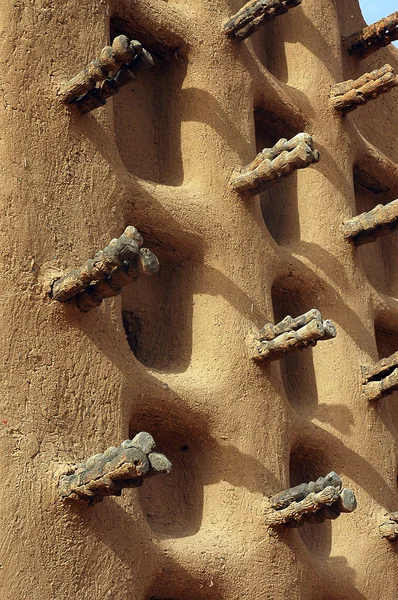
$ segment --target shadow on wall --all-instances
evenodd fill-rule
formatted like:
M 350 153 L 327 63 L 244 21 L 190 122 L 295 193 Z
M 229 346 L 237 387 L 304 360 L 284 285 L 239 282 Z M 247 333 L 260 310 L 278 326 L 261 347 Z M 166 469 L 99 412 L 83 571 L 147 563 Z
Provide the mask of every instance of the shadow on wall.
M 334 469 L 331 458 L 327 456 L 318 448 L 313 448 L 298 446 L 291 450 L 289 469 L 290 469 L 290 487 L 316 480 L 320 477 L 324 477 Z M 318 560 L 325 560 L 329 558 L 332 546 L 332 533 L 330 520 L 320 524 L 310 523 L 306 523 L 298 529 L 300 535 L 310 554 Z
M 394 392 L 383 398 L 377 401 L 377 411 L 379 416 L 393 437 L 396 439 L 398 438 L 398 390 L 395 390 Z M 386 323 L 380 323 L 376 320 L 375 329 L 375 335 L 379 360 L 387 358 L 398 351 L 398 332 L 391 330 L 385 328 Z M 398 449 L 396 449 L 396 466 L 398 466 Z M 395 510 L 396 507 L 392 506 L 390 510 Z
M 331 406 L 319 403 L 319 399 L 314 362 L 314 352 L 326 351 L 326 344 L 332 344 L 333 340 L 319 341 L 316 349 L 308 348 L 287 353 L 279 362 L 281 377 L 286 396 L 295 412 L 308 419 L 315 418 L 322 422 L 326 422 L 331 424 L 343 433 L 350 434 L 353 420 L 350 408 L 343 404 Z M 323 310 L 324 298 L 321 286 L 314 287 L 310 281 L 306 282 L 292 276 L 287 278 L 282 276 L 276 279 L 272 287 L 272 299 L 275 323 L 281 321 L 285 316 L 289 315 L 294 317 L 303 314 L 313 308 L 320 310 L 324 319 L 332 317 Z
M 156 57 L 155 66 L 131 85 L 124 88 L 114 97 L 114 128 L 117 146 L 122 161 L 127 171 L 143 179 L 171 186 L 181 185 L 183 179 L 183 169 L 181 151 L 181 132 L 180 103 L 181 89 L 186 73 L 187 63 L 182 57 L 175 56 L 163 59 Z
M 378 238 L 373 242 L 359 246 L 356 250 L 365 273 L 373 287 L 381 292 L 391 296 L 398 296 L 398 281 L 396 265 L 396 258 L 398 251 L 398 235 L 397 231 L 392 231 L 385 236 Z M 381 182 L 377 181 L 357 166 L 354 169 L 354 177 L 356 208 L 358 215 L 362 213 L 371 211 L 378 204 L 386 204 L 392 200 L 389 188 Z
M 146 402 L 145 408 L 138 408 L 133 411 L 130 423 L 129 436 L 133 437 L 137 432 L 142 430 L 151 432 L 159 448 L 171 460 L 173 467 L 171 473 L 166 476 L 146 480 L 145 485 L 138 490 L 139 501 L 148 524 L 152 531 L 163 538 L 179 538 L 193 535 L 199 531 L 202 521 L 204 494 L 204 486 L 225 481 L 237 488 L 243 487 L 254 493 L 263 493 L 268 489 L 276 486 L 276 479 L 264 466 L 261 462 L 250 456 L 242 453 L 234 446 L 226 444 L 219 444 L 211 435 L 209 428 L 209 421 L 204 415 L 184 407 L 181 400 L 176 399 L 171 403 L 160 401 Z
M 330 286 L 297 258 L 291 258 L 288 267 L 274 280 L 271 290 L 273 317 L 268 314 L 266 319 L 256 316 L 254 320 L 254 324 L 262 326 L 267 322 L 278 323 L 288 315 L 296 317 L 314 308 L 320 310 L 324 319 L 330 319 L 336 324 L 338 333 L 340 328 L 355 339 L 360 346 L 367 350 L 370 343 L 375 343 L 372 334 L 368 331 L 355 313 L 344 301 L 340 295 L 330 293 Z M 315 349 L 309 348 L 292 351 L 277 361 L 264 363 L 263 368 L 267 370 L 267 379 L 272 372 L 276 378 L 274 382 L 280 393 L 279 381 L 283 386 L 284 394 L 294 412 L 308 419 L 315 418 L 321 422 L 331 424 L 343 434 L 350 434 L 353 426 L 353 418 L 349 407 L 344 404 L 336 404 L 332 406 L 325 402 L 319 402 L 319 397 L 314 362 L 314 357 L 322 362 L 322 352 L 326 355 L 334 340 L 320 341 Z M 317 254 L 323 254 L 322 248 Z
M 255 53 L 259 60 L 274 77 L 283 83 L 299 89 L 306 84 L 302 69 L 293 68 L 289 65 L 285 47 L 289 44 L 300 44 L 305 46 L 309 52 L 322 61 L 325 68 L 329 67 L 331 61 L 327 59 L 333 51 L 329 44 L 328 36 L 322 34 L 311 18 L 306 16 L 304 7 L 297 6 L 281 17 L 265 24 L 251 37 Z M 297 82 L 297 77 L 301 78 Z
M 286 395 L 294 410 L 309 416 L 315 409 L 318 402 L 318 395 L 313 360 L 313 355 L 311 347 L 303 350 L 298 350 L 288 353 L 279 361 L 282 380 Z M 318 308 L 309 291 L 297 280 L 292 278 L 288 281 L 282 277 L 277 279 L 272 286 L 272 300 L 274 316 L 274 323 L 278 323 L 288 315 L 295 317 L 304 313 L 313 308 Z
M 300 232 L 297 191 L 297 173 L 293 173 L 287 177 L 282 179 L 275 185 L 260 194 L 260 203 L 262 215 L 266 226 L 269 232 L 278 245 L 287 245 L 300 239 Z M 282 118 L 262 108 L 256 108 L 254 112 L 256 144 L 256 153 L 260 152 L 265 148 L 271 148 L 282 138 L 290 139 L 300 132 Z
M 80 536 L 82 531 L 89 531 L 97 542 L 90 545 L 90 555 L 97 560 L 119 561 L 124 565 L 124 576 L 116 581 L 112 576 L 102 587 L 103 592 L 108 591 L 112 598 L 134 598 L 168 600 L 222 600 L 219 584 L 219 572 L 200 575 L 189 572 L 170 558 L 156 546 L 149 531 L 137 514 L 133 506 L 125 508 L 115 499 L 105 498 L 103 502 L 89 509 L 85 507 L 76 507 L 69 511 L 68 525 L 64 531 L 70 536 Z M 86 582 L 99 575 L 90 571 L 90 561 L 76 565 L 75 571 L 77 580 L 80 586 L 82 579 Z M 61 582 L 59 582 L 59 597 L 62 597 Z M 58 582 L 54 581 L 54 589 L 57 590 Z M 70 545 L 65 544 L 66 554 Z M 125 489 L 124 496 L 130 493 Z M 131 495 L 136 491 L 130 490 Z
M 122 293 L 122 317 L 128 343 L 136 358 L 147 367 L 170 372 L 184 372 L 190 364 L 192 348 L 192 328 L 193 294 L 192 267 L 189 258 L 182 257 L 161 246 L 152 247 L 161 265 L 157 276 L 149 278 L 141 278 L 131 286 L 125 288 Z

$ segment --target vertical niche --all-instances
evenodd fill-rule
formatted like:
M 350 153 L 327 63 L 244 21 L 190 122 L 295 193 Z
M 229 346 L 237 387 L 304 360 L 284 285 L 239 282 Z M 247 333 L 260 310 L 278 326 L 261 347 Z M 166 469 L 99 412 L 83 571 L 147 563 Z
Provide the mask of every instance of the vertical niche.
M 140 41 L 153 57 L 155 65 L 150 69 L 138 74 L 136 81 L 122 88 L 113 100 L 113 116 L 115 137 L 120 157 L 127 171 L 142 179 L 166 185 L 175 186 L 181 185 L 183 178 L 183 166 L 181 152 L 181 112 L 179 104 L 180 92 L 186 73 L 187 61 L 178 50 L 152 38 L 148 38 L 140 31 L 135 31 L 130 28 L 128 32 L 120 29 L 120 24 L 114 21 L 111 25 L 111 38 L 123 33 L 129 37 Z
M 175 248 L 163 245 L 149 234 L 145 233 L 144 228 L 139 228 L 145 240 L 145 245 L 151 249 L 158 258 L 160 265 L 159 272 L 149 277 L 141 277 L 131 285 L 122 290 L 122 319 L 128 345 L 136 358 L 147 367 L 164 372 L 177 373 L 184 372 L 190 364 L 192 349 L 193 274 L 192 269 L 192 259 Z
M 384 315 L 383 320 L 376 319 L 375 326 L 375 336 L 378 355 L 379 360 L 390 357 L 394 353 L 398 352 L 398 330 L 396 327 L 397 323 L 394 318 L 394 324 L 388 315 Z M 398 390 L 395 390 L 385 398 L 377 401 L 378 409 L 378 418 L 382 419 L 386 426 L 392 433 L 395 438 L 398 438 Z M 396 471 L 398 471 L 398 453 L 396 450 Z M 397 490 L 398 488 L 398 479 L 397 481 Z
M 392 328 L 391 324 L 380 322 L 376 320 L 375 327 L 375 336 L 379 360 L 390 357 L 394 353 L 398 352 L 398 334 L 397 330 Z M 398 408 L 397 404 L 398 400 L 398 390 L 394 390 L 387 398 L 387 401 L 390 411 L 391 418 L 393 419 L 396 430 L 398 433 Z
M 300 228 L 298 206 L 297 172 L 293 172 L 288 177 L 282 178 L 274 185 L 259 194 L 260 204 L 263 220 L 270 234 L 278 245 L 288 245 L 300 240 Z M 265 148 L 272 148 L 280 138 L 290 139 L 302 130 L 293 126 L 277 115 L 262 108 L 256 108 L 254 112 L 256 147 L 256 153 L 260 152 Z
M 273 76 L 283 83 L 287 83 L 288 79 L 288 67 L 285 46 L 285 37 L 283 28 L 286 23 L 282 23 L 282 19 L 286 19 L 289 15 L 287 14 L 265 23 L 258 31 L 253 34 L 250 38 L 252 42 L 254 52 L 261 63 Z
M 310 347 L 302 350 L 295 350 L 286 354 L 279 361 L 281 377 L 286 396 L 294 410 L 305 416 L 313 415 L 318 403 L 318 395 L 313 356 L 313 349 Z M 296 317 L 314 308 L 321 309 L 315 300 L 319 293 L 311 294 L 311 286 L 293 276 L 288 277 L 284 276 L 276 279 L 273 284 L 271 292 L 274 320 L 275 325 L 288 315 Z
M 172 464 L 172 471 L 168 474 L 159 474 L 146 480 L 143 486 L 137 490 L 139 501 L 144 515 L 150 528 L 155 534 L 164 538 L 180 538 L 195 535 L 198 531 L 202 522 L 204 495 L 204 486 L 208 481 L 214 460 L 214 444 L 208 430 L 207 420 L 193 409 L 189 409 L 174 393 L 170 392 L 174 400 L 169 402 L 155 398 L 145 398 L 144 404 L 132 413 L 129 426 L 129 436 L 131 440 L 138 431 L 147 431 L 155 438 L 156 450 L 165 454 Z
M 336 470 L 336 465 L 331 464 L 330 457 L 325 454 L 325 450 L 318 447 L 306 445 L 295 445 L 291 450 L 289 466 L 290 478 L 290 487 L 316 480 L 320 477 L 324 477 L 333 470 Z M 328 519 L 321 523 L 306 523 L 298 529 L 300 535 L 309 553 L 317 560 L 325 560 L 329 558 L 332 544 L 332 536 L 331 523 Z
M 374 241 L 357 247 L 358 256 L 365 273 L 369 281 L 374 288 L 387 295 L 398 296 L 398 273 L 396 267 L 396 259 L 398 252 L 398 231 L 392 231 L 385 236 L 378 238 Z M 356 210 L 358 215 L 371 210 L 379 204 L 386 204 L 395 199 L 395 195 L 391 193 L 389 188 L 373 176 L 356 165 L 354 169 L 354 183 Z
M 382 323 L 376 322 L 375 329 L 375 335 L 378 354 L 379 361 L 380 359 L 387 358 L 393 354 L 398 351 L 398 335 L 397 331 L 390 329 Z

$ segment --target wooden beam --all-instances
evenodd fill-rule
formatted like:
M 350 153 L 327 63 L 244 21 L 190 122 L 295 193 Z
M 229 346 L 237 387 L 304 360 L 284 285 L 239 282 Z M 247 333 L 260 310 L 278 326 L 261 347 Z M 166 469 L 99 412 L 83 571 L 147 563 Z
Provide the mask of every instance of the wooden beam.
M 320 313 L 315 308 L 295 319 L 288 317 L 276 325 L 267 324 L 260 330 L 255 330 L 248 334 L 248 341 L 250 356 L 254 361 L 274 360 L 278 360 L 284 356 L 288 352 L 313 346 L 320 340 L 329 340 L 337 336 L 336 328 L 333 322 L 329 320 L 323 321 Z
M 58 302 L 66 302 L 74 298 L 78 306 L 82 311 L 86 311 L 100 304 L 104 298 L 115 296 L 121 293 L 123 287 L 130 284 L 141 275 L 151 275 L 159 271 L 159 263 L 155 255 L 146 248 L 140 248 L 144 240 L 135 227 L 129 226 L 119 238 L 112 240 L 106 248 L 96 253 L 93 258 L 88 260 L 80 267 L 71 271 L 62 277 L 54 281 L 51 288 L 51 297 Z
M 125 35 L 119 35 L 113 41 L 112 46 L 108 46 L 104 47 L 97 58 L 93 60 L 74 77 L 61 87 L 59 94 L 63 102 L 68 103 L 72 102 L 96 86 L 97 82 L 104 80 L 112 70 L 116 70 L 125 62 L 129 62 L 138 54 L 143 51 L 140 43 L 134 40 L 130 41 Z
M 398 539 L 398 512 L 392 513 L 388 515 L 387 521 L 380 525 L 379 529 L 381 536 L 389 541 L 393 542 Z
M 398 39 L 398 12 L 394 12 L 388 16 L 366 27 L 345 39 L 345 43 L 349 54 L 358 56 L 363 59 L 368 56 Z
M 61 497 L 66 500 L 86 501 L 90 503 L 100 502 L 105 496 L 114 495 L 119 496 L 124 488 L 136 487 L 141 485 L 144 477 L 152 473 L 170 472 L 171 464 L 165 456 L 154 451 L 155 443 L 151 435 L 145 432 L 141 432 L 131 440 L 126 440 L 118 447 L 110 447 L 104 453 L 93 455 L 85 461 L 77 465 L 68 473 L 62 476 L 59 481 L 58 490 Z
M 341 492 L 333 486 L 328 486 L 318 492 L 311 492 L 302 500 L 298 502 L 294 501 L 285 508 L 277 510 L 271 508 L 266 511 L 265 518 L 265 523 L 272 527 L 279 527 L 285 525 L 299 526 L 305 521 L 322 522 L 326 519 L 335 519 L 343 512 L 353 512 L 357 506 L 354 492 L 348 488 L 344 488 Z M 313 518 L 308 518 L 311 514 Z
M 282 138 L 271 148 L 266 148 L 262 150 L 250 164 L 233 172 L 230 183 L 233 189 L 240 193 L 247 192 L 254 195 L 279 182 L 280 179 L 289 175 L 296 170 L 304 168 L 320 160 L 320 154 L 314 147 L 312 137 L 308 134 L 304 133 L 300 133 L 289 140 Z
M 353 240 L 354 244 L 357 246 L 372 242 L 378 238 L 386 235 L 398 228 L 398 200 L 395 200 L 385 205 L 378 205 L 370 211 L 361 214 L 343 223 L 343 234 L 345 238 Z
M 367 103 L 368 101 L 376 98 L 380 95 L 388 92 L 393 88 L 398 86 L 398 78 L 394 73 L 393 68 L 387 64 L 381 68 L 365 74 L 356 80 L 350 80 L 337 84 L 331 88 L 330 97 L 333 106 L 336 110 L 340 110 L 345 114 L 356 109 L 360 105 Z
M 224 25 L 224 32 L 228 37 L 242 41 L 251 35 L 256 31 L 265 23 L 272 20 L 276 17 L 285 13 L 290 9 L 300 5 L 303 0 L 250 0 L 232 17 Z
M 136 80 L 138 74 L 151 68 L 154 64 L 152 56 L 144 49 L 139 55 L 138 55 L 128 64 L 123 64 L 114 76 L 106 79 L 96 87 L 90 90 L 83 96 L 76 100 L 75 104 L 83 115 L 106 104 L 107 99 L 117 94 L 121 88 Z

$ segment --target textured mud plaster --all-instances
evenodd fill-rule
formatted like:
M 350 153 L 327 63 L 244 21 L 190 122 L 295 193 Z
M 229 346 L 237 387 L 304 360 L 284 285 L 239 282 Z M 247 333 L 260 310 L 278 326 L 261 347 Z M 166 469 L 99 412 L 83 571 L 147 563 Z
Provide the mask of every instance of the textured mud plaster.
M 397 73 L 397 51 L 390 46 L 361 61 L 349 55 L 341 40 L 365 27 L 357 1 L 308 0 L 263 26 L 250 38 L 238 43 L 224 35 L 223 24 L 243 6 L 238 0 L 143 0 L 108 2 L 19 3 L 3 0 L 1 13 L 2 133 L 1 158 L 1 393 L 0 436 L 2 499 L 0 504 L 1 596 L 3 600 L 130 599 L 217 600 L 302 599 L 333 600 L 395 600 L 398 581 L 396 546 L 381 537 L 379 527 L 398 507 L 396 480 L 397 403 L 392 395 L 373 404 L 362 398 L 360 365 L 372 365 L 398 349 L 379 355 L 374 328 L 393 339 L 398 327 L 396 301 L 369 282 L 369 273 L 392 285 L 396 274 L 396 255 L 390 259 L 378 241 L 356 249 L 342 237 L 340 224 L 382 202 L 370 191 L 373 206 L 356 207 L 360 191 L 353 184 L 354 165 L 394 192 L 386 201 L 396 200 L 394 170 L 397 160 L 397 88 L 342 118 L 329 102 L 331 86 L 390 64 Z M 172 473 L 145 480 L 142 488 L 128 490 L 93 507 L 65 507 L 56 488 L 64 464 L 76 463 L 142 430 L 149 431 L 173 465 Z M 85 261 L 129 225 L 135 225 L 162 266 L 158 275 L 140 281 L 87 313 L 49 299 L 49 283 Z M 155 66 L 96 111 L 82 116 L 60 101 L 58 90 L 119 33 L 140 41 L 155 59 Z M 265 496 L 324 475 L 334 469 L 357 497 L 357 510 L 336 520 L 277 532 L 264 527 Z M 249 164 L 262 149 L 304 131 L 312 136 L 322 156 L 320 163 L 293 174 L 272 189 L 272 225 L 278 245 L 263 222 L 259 196 L 246 201 L 227 184 L 235 166 Z M 260 367 L 248 359 L 245 338 L 248 330 L 304 313 L 314 306 L 337 325 L 336 339 Z M 160 368 L 145 367 L 130 351 L 122 321 L 122 309 L 141 319 L 141 355 Z M 280 131 L 274 140 L 256 143 L 253 109 L 271 112 Z M 295 398 L 286 383 L 288 372 L 295 381 Z M 290 308 L 272 306 L 272 295 Z

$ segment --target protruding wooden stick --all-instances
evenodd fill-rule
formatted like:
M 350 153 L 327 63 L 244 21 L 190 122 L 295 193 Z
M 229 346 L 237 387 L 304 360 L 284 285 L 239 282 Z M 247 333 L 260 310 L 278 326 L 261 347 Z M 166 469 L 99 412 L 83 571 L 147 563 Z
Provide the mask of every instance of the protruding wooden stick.
M 112 241 L 104 250 L 97 253 L 93 259 L 89 259 L 81 268 L 73 270 L 52 284 L 52 297 L 59 302 L 65 302 L 75 297 L 78 308 L 83 311 L 87 311 L 101 304 L 103 299 L 120 294 L 124 286 L 129 285 L 141 275 L 148 276 L 156 273 L 159 269 L 159 263 L 157 258 L 148 248 L 140 248 L 143 242 L 142 237 L 135 227 L 129 226 L 121 237 Z
M 348 80 L 332 87 L 330 94 L 332 104 L 336 110 L 340 110 L 345 114 L 356 109 L 359 105 L 364 104 L 370 100 L 375 98 L 382 94 L 387 92 L 398 85 L 398 78 L 394 73 L 393 68 L 387 64 L 379 69 L 365 74 L 357 80 Z
M 391 373 L 394 369 L 398 367 L 398 351 L 394 353 L 389 357 L 384 358 L 372 365 L 366 365 L 361 366 L 361 372 L 363 379 L 364 385 L 373 379 L 381 379 Z
M 129 262 L 127 262 L 113 270 L 110 275 L 106 276 L 96 283 L 91 285 L 76 296 L 76 302 L 79 309 L 85 312 L 100 305 L 103 299 L 116 296 L 122 292 L 122 288 L 133 283 L 140 275 L 149 276 L 159 271 L 159 263 L 157 258 L 151 251 L 146 248 L 141 248 L 138 254 Z
M 271 507 L 266 514 L 266 524 L 273 526 L 288 524 L 295 526 L 301 526 L 305 521 L 322 522 L 326 519 L 335 519 L 343 512 L 349 513 L 356 509 L 356 500 L 354 492 L 347 488 L 342 489 L 342 480 L 333 470 L 325 478 L 321 477 L 314 482 L 304 483 L 284 491 L 270 498 Z
M 342 481 L 336 472 L 332 471 L 325 477 L 320 477 L 315 482 L 311 481 L 308 483 L 303 483 L 288 489 L 274 496 L 270 499 L 271 507 L 277 510 L 288 507 L 293 502 L 297 502 L 303 500 L 309 493 L 317 493 L 328 487 L 332 486 L 339 491 L 342 489 Z
M 274 147 L 262 150 L 250 164 L 233 172 L 230 182 L 231 186 L 238 192 L 249 192 L 252 194 L 256 194 L 276 183 L 283 177 L 287 176 L 296 170 L 308 167 L 310 164 L 318 162 L 320 158 L 320 154 L 313 146 L 313 138 L 308 134 L 304 133 L 300 133 L 290 140 L 284 139 L 279 140 Z
M 342 229 L 344 237 L 353 240 L 356 246 L 375 241 L 379 237 L 387 235 L 392 231 L 398 228 L 398 200 L 395 200 L 385 205 L 378 205 L 370 211 L 359 215 L 345 222 Z
M 398 540 L 398 512 L 394 513 L 388 514 L 388 520 L 381 525 L 380 524 L 379 530 L 382 537 L 392 542 Z
M 114 40 L 111 46 L 107 46 L 103 48 L 98 58 L 93 60 L 80 72 L 63 86 L 59 93 L 62 100 L 66 103 L 72 102 L 96 86 L 96 83 L 105 79 L 111 71 L 118 69 L 123 62 L 131 62 L 134 57 L 142 51 L 142 45 L 136 40 L 130 41 L 125 35 L 119 35 Z
M 303 514 L 310 513 L 314 513 L 320 510 L 324 506 L 322 505 L 333 504 L 338 499 L 339 493 L 334 487 L 329 486 L 317 493 L 309 493 L 304 499 L 299 502 L 293 502 L 286 508 L 279 510 L 270 509 L 267 511 L 265 521 L 267 525 L 275 527 L 287 524 L 290 521 L 299 521 Z
M 368 401 L 373 401 L 378 400 L 390 394 L 396 389 L 398 389 L 398 351 L 389 357 L 382 360 L 371 366 L 362 366 L 361 369 L 363 380 L 363 392 Z
M 260 330 L 258 339 L 262 341 L 267 340 L 271 340 L 279 335 L 288 331 L 296 330 L 306 325 L 313 320 L 317 320 L 321 321 L 322 317 L 320 311 L 316 309 L 312 309 L 304 314 L 294 318 L 288 315 L 282 321 L 275 325 L 268 323 Z
M 388 395 L 398 388 L 398 351 L 388 358 L 382 360 L 372 366 L 362 366 L 361 368 L 363 379 L 363 384 L 362 388 L 365 396 L 369 401 L 373 401 L 378 400 Z
M 224 26 L 224 31 L 229 38 L 234 38 L 241 41 L 253 34 L 256 31 L 266 22 L 272 20 L 276 17 L 285 13 L 291 8 L 301 5 L 302 0 L 249 0 Z
M 362 58 L 364 58 L 383 47 L 398 39 L 398 12 L 394 12 L 388 16 L 348 37 L 345 41 L 350 56 L 354 54 Z
M 81 113 L 85 114 L 97 108 L 106 104 L 106 100 L 110 97 L 117 94 L 122 87 L 137 79 L 138 74 L 152 67 L 154 64 L 152 57 L 144 48 L 129 64 L 122 65 L 114 77 L 105 79 L 99 86 L 92 89 L 76 101 L 76 104 L 79 108 Z
M 316 345 L 317 341 L 331 339 L 336 337 L 336 329 L 334 323 L 329 320 L 323 321 L 320 313 L 315 308 L 295 319 L 288 316 L 282 321 L 276 325 L 267 324 L 260 330 L 256 330 L 250 333 L 248 337 L 248 342 L 250 355 L 253 360 L 260 361 L 268 359 L 272 361 L 282 358 L 285 353 L 304 348 Z
M 86 261 L 81 268 L 72 270 L 64 276 L 53 282 L 51 294 L 52 298 L 60 302 L 66 302 L 89 286 L 93 282 L 97 281 L 111 272 L 114 268 L 122 265 L 125 261 L 129 261 L 138 254 L 142 243 L 142 238 L 138 231 L 133 227 L 129 226 L 121 236 L 117 239 L 112 240 L 108 246 L 103 250 L 99 251 L 93 258 Z
M 394 390 L 398 389 L 398 369 L 396 369 L 389 375 L 388 375 L 383 379 L 379 381 L 371 381 L 363 386 L 363 391 L 367 400 L 371 401 L 375 401 L 387 396 L 387 395 L 391 394 Z
M 71 473 L 61 477 L 59 483 L 59 493 L 63 499 L 88 501 L 90 504 L 101 501 L 105 496 L 121 494 L 123 488 L 136 487 L 142 485 L 143 477 L 151 474 L 171 471 L 171 464 L 164 455 L 154 452 L 155 442 L 150 434 L 142 432 L 130 440 L 126 440 L 118 447 L 110 447 L 102 454 L 93 455 L 84 462 L 76 466 Z
M 351 513 L 357 506 L 355 495 L 353 491 L 348 488 L 344 488 L 339 494 L 338 500 L 330 505 L 323 505 L 318 511 L 302 514 L 300 518 L 292 522 L 288 523 L 289 526 L 296 527 L 304 525 L 305 522 L 318 523 L 322 523 L 326 520 L 334 520 L 339 517 L 343 513 Z

